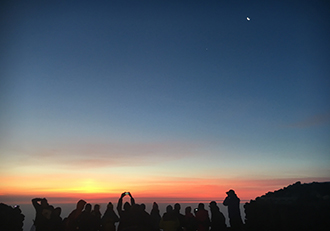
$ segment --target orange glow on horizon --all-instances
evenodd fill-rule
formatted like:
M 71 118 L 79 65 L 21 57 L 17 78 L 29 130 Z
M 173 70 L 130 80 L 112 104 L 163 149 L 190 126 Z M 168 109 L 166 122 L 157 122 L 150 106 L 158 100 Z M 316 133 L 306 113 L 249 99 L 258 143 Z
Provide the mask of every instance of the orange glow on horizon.
M 0 192 L 0 196 L 4 198 L 24 198 L 28 203 L 32 198 L 39 197 L 53 198 L 55 200 L 64 202 L 73 203 L 80 199 L 86 199 L 98 201 L 106 201 L 110 200 L 116 202 L 122 193 L 126 191 L 131 192 L 133 196 L 141 202 L 154 201 L 197 201 L 207 201 L 211 200 L 222 201 L 226 196 L 226 192 L 230 189 L 234 189 L 241 200 L 251 200 L 263 195 L 268 192 L 280 189 L 296 182 L 298 179 L 277 179 L 265 180 L 257 179 L 253 180 L 249 179 L 203 179 L 171 177 L 150 177 L 147 179 L 118 179 L 109 181 L 108 177 L 98 178 L 95 176 L 84 177 L 71 175 L 62 175 L 44 175 L 8 176 L 2 177 Z
M 187 201 L 212 201 L 210 200 L 222 201 L 226 196 L 225 192 L 232 188 L 234 189 L 239 197 L 242 201 L 254 199 L 259 196 L 263 195 L 269 191 L 273 191 L 282 187 L 268 185 L 263 182 L 258 183 L 253 181 L 243 183 L 241 182 L 234 182 L 229 186 L 228 182 L 222 185 L 218 184 L 213 184 L 204 180 L 192 182 L 172 182 L 171 187 L 166 183 L 155 185 L 145 185 L 128 187 L 126 190 L 116 188 L 105 188 L 90 179 L 73 185 L 72 187 L 60 188 L 17 188 L 8 188 L 0 191 L 0 195 L 5 196 L 17 197 L 18 198 L 23 196 L 28 198 L 41 197 L 50 198 L 59 202 L 66 203 L 74 203 L 79 199 L 85 199 L 95 201 L 110 201 L 117 202 L 117 201 L 123 191 L 130 191 L 138 203 L 144 202 L 163 201 L 163 202 L 176 201 L 180 202 Z M 283 187 L 288 185 L 284 184 Z

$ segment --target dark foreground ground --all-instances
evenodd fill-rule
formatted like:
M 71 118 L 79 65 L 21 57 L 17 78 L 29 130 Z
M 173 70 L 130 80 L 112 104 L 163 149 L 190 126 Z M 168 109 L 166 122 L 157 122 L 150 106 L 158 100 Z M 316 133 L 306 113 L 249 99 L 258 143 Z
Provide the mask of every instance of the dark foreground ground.
M 298 181 L 297 183 L 273 192 L 269 192 L 262 196 L 252 200 L 244 205 L 246 218 L 245 221 L 246 230 L 261 231 L 292 231 L 296 230 L 303 231 L 311 230 L 330 231 L 330 182 L 302 184 Z

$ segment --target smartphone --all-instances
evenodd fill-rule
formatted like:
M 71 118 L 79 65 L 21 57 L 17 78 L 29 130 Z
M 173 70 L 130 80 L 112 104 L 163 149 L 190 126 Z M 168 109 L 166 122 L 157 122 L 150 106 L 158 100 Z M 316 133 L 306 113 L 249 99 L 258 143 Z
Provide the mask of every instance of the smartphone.
M 125 195 L 129 195 L 129 192 L 125 192 Z

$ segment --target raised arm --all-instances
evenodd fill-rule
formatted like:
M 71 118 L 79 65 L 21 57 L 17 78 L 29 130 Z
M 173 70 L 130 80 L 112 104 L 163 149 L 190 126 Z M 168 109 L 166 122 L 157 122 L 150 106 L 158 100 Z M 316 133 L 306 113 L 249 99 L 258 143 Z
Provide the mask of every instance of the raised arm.
M 228 206 L 229 205 L 229 201 L 230 199 L 228 195 L 223 202 L 223 205 Z
M 135 205 L 135 200 L 132 196 L 130 192 L 128 192 L 129 197 L 130 195 L 131 200 L 131 204 L 132 206 Z
M 32 203 L 35 209 L 37 209 L 42 205 L 37 202 L 39 202 L 43 199 L 41 198 L 34 198 L 33 200 L 32 198 Z
M 121 216 L 121 214 L 123 210 L 122 211 L 123 198 L 125 195 L 125 193 L 122 193 L 121 196 L 118 201 L 117 206 L 117 210 L 119 215 Z

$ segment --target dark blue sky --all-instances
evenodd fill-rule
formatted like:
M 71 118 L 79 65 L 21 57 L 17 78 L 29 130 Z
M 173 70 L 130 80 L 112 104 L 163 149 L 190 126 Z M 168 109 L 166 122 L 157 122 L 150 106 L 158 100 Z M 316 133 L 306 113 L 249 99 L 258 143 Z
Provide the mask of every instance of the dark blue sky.
M 252 179 L 260 177 L 317 179 L 329 176 L 330 157 L 329 134 L 330 106 L 329 102 L 330 72 L 330 4 L 326 1 L 103 1 L 97 3 L 88 1 L 6 1 L 1 3 L 1 55 L 0 59 L 1 91 L 1 104 L 0 124 L 2 132 L 0 154 L 8 166 L 2 172 L 11 175 L 10 166 L 20 165 L 20 155 L 39 159 L 48 165 L 49 159 L 41 159 L 38 153 L 57 150 L 50 162 L 55 162 L 54 171 L 68 161 L 67 156 L 74 159 L 86 159 L 88 154 L 79 154 L 81 144 L 94 146 L 93 155 L 97 160 L 104 158 L 104 145 L 119 143 L 124 146 L 112 150 L 110 145 L 106 159 L 110 162 L 118 157 L 113 153 L 124 153 L 125 158 L 116 162 L 115 166 L 131 166 L 130 171 L 138 171 L 129 159 L 137 153 L 146 153 L 139 164 L 149 165 L 156 156 L 169 158 L 172 168 L 170 175 L 188 158 L 192 166 L 184 166 L 183 175 L 189 175 L 193 166 L 199 164 L 202 172 L 206 169 L 211 169 L 221 177 L 244 176 Z M 162 166 L 158 166 L 163 175 L 168 173 Z M 14 153 L 17 159 L 7 158 Z

